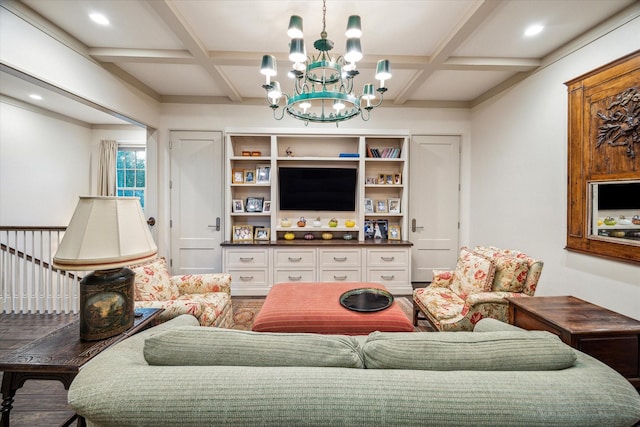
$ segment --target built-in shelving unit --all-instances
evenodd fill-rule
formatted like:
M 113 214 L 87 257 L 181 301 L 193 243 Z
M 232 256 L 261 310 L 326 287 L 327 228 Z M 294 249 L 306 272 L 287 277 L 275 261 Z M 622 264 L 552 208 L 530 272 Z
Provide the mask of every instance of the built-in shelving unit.
M 228 240 L 222 244 L 224 269 L 233 276 L 232 295 L 266 295 L 272 283 L 284 282 L 325 282 L 332 281 L 375 282 L 383 284 L 395 294 L 411 294 L 410 273 L 410 242 L 406 241 L 407 231 L 408 161 L 409 133 L 375 132 L 325 132 L 321 134 L 310 132 L 262 132 L 228 131 L 225 138 L 226 162 L 226 206 L 225 235 Z M 278 167 L 319 168 L 352 168 L 358 171 L 354 211 L 293 211 L 280 209 Z M 261 239 L 233 239 L 246 229 L 261 230 Z M 255 199 L 262 202 L 262 211 L 247 212 L 247 205 L 255 206 Z M 268 169 L 267 181 L 258 179 L 259 172 Z M 296 224 L 301 216 L 307 220 L 303 228 Z M 322 240 L 322 234 L 331 233 L 332 240 Z M 386 157 L 372 157 L 378 154 L 371 149 L 377 149 Z M 330 219 L 337 219 L 337 226 L 329 226 Z M 313 234 L 314 240 L 305 240 L 305 234 Z M 294 236 L 294 240 L 285 240 L 285 234 Z M 290 225 L 282 223 L 286 217 Z

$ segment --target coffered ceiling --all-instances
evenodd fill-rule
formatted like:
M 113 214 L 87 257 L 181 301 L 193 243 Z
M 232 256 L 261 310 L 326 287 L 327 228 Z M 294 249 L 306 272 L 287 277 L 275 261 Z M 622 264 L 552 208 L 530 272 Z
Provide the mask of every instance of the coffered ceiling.
M 359 64 L 358 87 L 373 80 L 376 60 L 391 59 L 393 78 L 387 82 L 386 106 L 469 108 L 618 26 L 640 16 L 640 2 L 634 0 L 328 0 L 326 4 L 326 27 L 328 38 L 334 41 L 336 56 L 344 53 L 346 21 L 349 15 L 361 15 L 363 60 Z M 289 68 L 287 26 L 292 14 L 303 17 L 305 43 L 310 54 L 313 41 L 319 38 L 322 25 L 322 0 L 9 0 L 6 4 L 19 9 L 43 29 L 101 64 L 109 71 L 137 87 L 160 102 L 185 102 L 266 104 L 259 66 L 263 54 L 274 54 L 278 61 L 279 80 L 286 92 L 292 85 L 285 74 Z M 89 19 L 89 14 L 98 12 L 107 17 L 110 24 L 102 27 Z M 523 33 L 533 23 L 545 27 L 537 36 L 527 37 Z

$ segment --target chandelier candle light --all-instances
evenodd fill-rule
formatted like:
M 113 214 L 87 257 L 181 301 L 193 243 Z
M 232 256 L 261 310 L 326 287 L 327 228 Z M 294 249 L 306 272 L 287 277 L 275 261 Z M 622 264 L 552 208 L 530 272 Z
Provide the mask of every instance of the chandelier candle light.
M 386 58 L 377 62 L 375 78 L 380 81 L 380 85 L 376 90 L 371 83 L 364 84 L 361 96 L 357 96 L 353 88 L 355 78 L 359 73 L 356 64 L 363 57 L 360 39 L 362 34 L 360 16 L 352 15 L 348 20 L 346 35 L 346 53 L 336 59 L 328 54 L 335 44 L 326 37 L 326 0 L 323 0 L 323 25 L 320 38 L 313 43 L 318 53 L 311 57 L 307 56 L 303 38 L 302 17 L 295 15 L 291 16 L 287 35 L 291 37 L 289 58 L 293 63 L 288 75 L 295 79 L 293 95 L 282 92 L 279 82 L 270 78 L 277 75 L 276 58 L 272 55 L 263 55 L 260 72 L 267 77 L 263 87 L 267 93 L 267 98 L 275 119 L 282 120 L 285 111 L 291 116 L 304 122 L 335 123 L 351 119 L 359 114 L 364 121 L 370 120 L 370 110 L 381 105 L 386 90 L 385 81 L 391 78 L 390 62 Z M 286 103 L 281 114 L 277 114 L 282 98 Z M 380 99 L 375 103 L 376 91 L 380 94 Z

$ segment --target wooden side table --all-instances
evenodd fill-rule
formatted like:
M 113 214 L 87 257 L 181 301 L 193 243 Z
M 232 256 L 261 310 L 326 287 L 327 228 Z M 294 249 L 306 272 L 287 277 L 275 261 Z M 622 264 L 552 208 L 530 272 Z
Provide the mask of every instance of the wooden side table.
M 2 415 L 1 422 L 1 427 L 9 427 L 10 414 L 16 391 L 22 387 L 26 381 L 31 379 L 46 380 L 59 380 L 67 390 L 82 366 L 102 351 L 126 338 L 152 326 L 154 321 L 164 309 L 143 308 L 135 311 L 143 315 L 134 319 L 134 326 L 121 334 L 100 341 L 81 341 L 79 330 L 79 319 L 11 353 L 0 359 L 0 371 L 4 371 L 1 388 L 3 398 L 1 411 Z M 79 418 L 78 425 L 85 425 L 83 417 L 73 416 L 62 425 L 68 426 L 74 419 Z
M 634 387 L 640 388 L 640 321 L 631 318 L 571 296 L 552 296 L 548 297 L 508 298 L 509 303 L 509 323 L 527 330 L 542 330 L 551 332 L 559 336 L 562 341 L 576 349 L 592 356 L 607 364 L 628 379 Z

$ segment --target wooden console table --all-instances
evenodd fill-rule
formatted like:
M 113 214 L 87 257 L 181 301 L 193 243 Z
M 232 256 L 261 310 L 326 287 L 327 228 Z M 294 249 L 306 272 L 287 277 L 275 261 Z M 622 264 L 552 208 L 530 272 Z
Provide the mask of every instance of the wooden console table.
M 527 330 L 542 330 L 551 332 L 559 336 L 562 341 L 576 349 L 592 356 L 607 364 L 628 379 L 634 387 L 640 388 L 640 321 L 628 317 L 582 300 L 572 296 L 552 296 L 548 297 L 509 298 L 509 323 Z
M 16 391 L 22 387 L 26 381 L 31 379 L 44 380 L 59 380 L 67 390 L 82 366 L 102 351 L 126 338 L 150 327 L 163 309 L 146 309 L 135 309 L 143 315 L 135 318 L 133 327 L 119 335 L 98 341 L 84 341 L 80 339 L 79 330 L 79 319 L 11 353 L 0 359 L 0 371 L 4 371 L 1 388 L 3 398 L 1 411 L 2 415 L 1 422 L 1 427 L 9 427 L 10 414 Z M 78 417 L 78 425 L 85 426 L 84 419 L 74 415 L 62 425 L 67 426 Z

